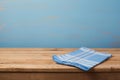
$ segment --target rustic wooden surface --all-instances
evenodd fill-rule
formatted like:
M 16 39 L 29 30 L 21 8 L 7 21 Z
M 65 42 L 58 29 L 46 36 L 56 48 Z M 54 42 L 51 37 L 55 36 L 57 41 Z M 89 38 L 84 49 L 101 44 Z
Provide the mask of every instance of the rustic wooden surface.
M 0 72 L 84 72 L 79 69 L 73 67 L 61 65 L 55 63 L 52 59 L 52 55 L 55 54 L 64 54 L 75 50 L 78 48 L 0 48 Z M 97 48 L 99 49 L 94 48 L 95 50 L 103 52 L 108 52 L 112 54 L 112 58 L 111 58 L 108 60 L 99 65 L 98 65 L 89 71 L 90 72 L 120 72 L 120 48 Z
M 91 72 L 93 73 L 88 72 L 90 73 L 86 72 L 82 73 L 72 73 L 68 72 L 70 73 L 0 73 L 0 80 L 120 80 L 120 73 L 102 73 L 104 72 L 95 73 Z
M 95 67 L 88 72 L 84 72 L 79 69 L 73 67 L 56 64 L 52 59 L 52 55 L 55 54 L 64 54 L 75 50 L 78 48 L 0 48 L 0 80 L 57 80 L 55 79 L 60 80 L 120 80 L 120 48 L 102 48 L 96 49 L 94 48 L 95 50 L 103 52 L 108 52 L 112 54 L 112 58 Z

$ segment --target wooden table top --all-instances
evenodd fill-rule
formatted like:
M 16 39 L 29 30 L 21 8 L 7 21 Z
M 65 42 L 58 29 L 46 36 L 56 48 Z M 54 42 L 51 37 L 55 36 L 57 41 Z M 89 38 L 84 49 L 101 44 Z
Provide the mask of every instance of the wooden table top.
M 55 54 L 64 54 L 75 50 L 78 48 L 0 48 L 0 72 L 83 72 L 83 71 L 77 68 L 63 65 L 57 64 L 52 60 L 52 55 Z M 108 60 L 99 65 L 98 65 L 89 71 L 90 72 L 120 72 L 120 48 L 93 48 L 96 50 L 102 52 L 108 52 L 112 54 L 112 58 L 111 58 Z

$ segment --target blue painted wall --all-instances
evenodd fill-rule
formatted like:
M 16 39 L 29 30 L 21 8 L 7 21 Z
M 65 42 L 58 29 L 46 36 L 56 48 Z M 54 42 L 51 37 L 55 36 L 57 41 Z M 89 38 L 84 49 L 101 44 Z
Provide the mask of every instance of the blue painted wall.
M 0 47 L 52 47 L 79 47 L 83 46 L 92 47 L 120 47 L 120 0 L 0 0 Z

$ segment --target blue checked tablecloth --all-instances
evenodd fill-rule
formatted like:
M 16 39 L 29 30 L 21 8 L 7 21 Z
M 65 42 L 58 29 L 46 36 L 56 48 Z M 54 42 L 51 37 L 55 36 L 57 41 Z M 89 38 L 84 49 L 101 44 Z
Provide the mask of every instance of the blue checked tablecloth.
M 82 47 L 77 50 L 66 54 L 58 55 L 53 55 L 52 57 L 55 62 L 61 64 L 72 66 L 77 67 L 85 71 L 91 70 L 90 69 L 98 64 L 99 64 L 105 60 L 111 57 L 113 55 L 106 53 L 102 52 L 98 52 L 94 50 L 84 47 Z

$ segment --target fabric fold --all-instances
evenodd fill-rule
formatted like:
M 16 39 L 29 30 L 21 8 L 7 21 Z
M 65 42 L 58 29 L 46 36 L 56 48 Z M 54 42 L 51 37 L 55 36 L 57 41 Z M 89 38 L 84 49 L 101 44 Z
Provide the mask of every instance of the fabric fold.
M 76 67 L 81 69 L 85 71 L 91 70 L 90 69 L 104 61 L 112 56 L 111 54 L 103 52 L 98 52 L 92 49 L 84 47 L 82 47 L 77 50 L 66 54 L 58 55 L 53 55 L 52 58 L 56 63 L 67 65 Z

